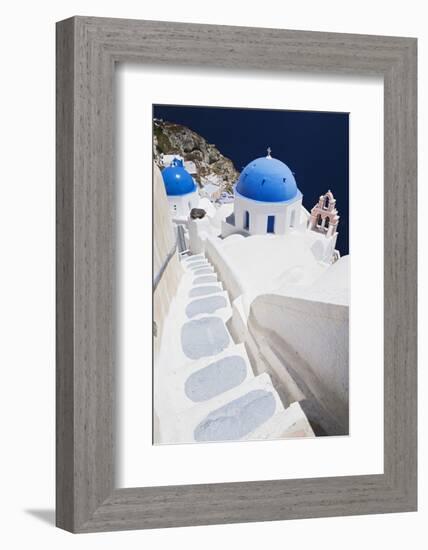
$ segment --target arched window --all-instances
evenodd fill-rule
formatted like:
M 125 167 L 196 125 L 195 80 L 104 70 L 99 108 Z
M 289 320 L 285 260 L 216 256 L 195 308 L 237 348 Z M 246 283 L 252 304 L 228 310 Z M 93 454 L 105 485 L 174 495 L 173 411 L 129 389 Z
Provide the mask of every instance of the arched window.
M 274 233 L 275 231 L 275 216 L 271 215 L 267 217 L 267 233 Z
M 320 226 L 321 226 L 322 222 L 322 217 L 320 213 L 317 217 L 317 225 Z
M 290 227 L 294 227 L 295 225 L 296 210 L 293 210 L 291 214 L 290 225 Z
M 324 208 L 327 209 L 329 205 L 329 196 L 326 196 L 324 200 Z
M 325 219 L 324 227 L 327 229 L 329 226 L 330 220 L 328 216 Z
M 250 216 L 248 211 L 245 211 L 244 216 L 244 229 L 249 230 L 249 226 Z

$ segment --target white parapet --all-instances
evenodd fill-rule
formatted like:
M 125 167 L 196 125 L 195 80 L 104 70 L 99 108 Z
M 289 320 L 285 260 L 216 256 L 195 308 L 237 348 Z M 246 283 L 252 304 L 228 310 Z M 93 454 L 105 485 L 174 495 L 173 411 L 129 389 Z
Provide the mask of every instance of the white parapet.
M 298 402 L 294 402 L 286 409 L 279 412 L 270 419 L 264 424 L 255 430 L 244 439 L 257 440 L 255 439 L 271 440 L 292 438 L 305 437 L 316 437 L 308 421 L 306 416 Z

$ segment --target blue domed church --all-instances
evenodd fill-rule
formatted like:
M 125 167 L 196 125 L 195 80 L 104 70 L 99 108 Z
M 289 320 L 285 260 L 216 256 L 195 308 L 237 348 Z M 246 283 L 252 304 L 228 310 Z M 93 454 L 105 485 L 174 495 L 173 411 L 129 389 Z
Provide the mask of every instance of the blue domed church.
M 173 219 L 182 218 L 187 218 L 191 209 L 197 207 L 199 202 L 199 196 L 195 182 L 190 174 L 185 168 L 182 160 L 178 158 L 174 158 L 169 166 L 163 169 L 162 174 L 171 213 Z
M 301 225 L 300 218 L 302 203 L 302 194 L 298 189 L 294 175 L 287 165 L 279 160 L 272 157 L 268 148 L 268 155 L 254 160 L 247 165 L 242 171 L 235 188 L 234 212 L 232 216 L 226 219 L 222 230 L 223 237 L 236 232 L 250 234 L 284 234 L 293 229 L 298 229 Z

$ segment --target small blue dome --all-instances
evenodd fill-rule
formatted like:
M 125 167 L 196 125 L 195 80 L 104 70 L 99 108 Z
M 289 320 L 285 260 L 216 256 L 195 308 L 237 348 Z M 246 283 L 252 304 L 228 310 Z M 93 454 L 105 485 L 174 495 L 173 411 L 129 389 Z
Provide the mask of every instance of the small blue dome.
M 294 199 L 300 192 L 298 188 L 293 174 L 287 165 L 277 159 L 268 156 L 258 158 L 248 164 L 241 173 L 236 186 L 236 191 L 241 195 L 250 199 L 265 202 L 285 202 Z
M 183 161 L 175 158 L 171 163 L 170 166 L 163 169 L 162 174 L 166 190 L 167 196 L 179 196 L 194 192 L 196 189 L 195 183 L 192 177 L 183 166 Z

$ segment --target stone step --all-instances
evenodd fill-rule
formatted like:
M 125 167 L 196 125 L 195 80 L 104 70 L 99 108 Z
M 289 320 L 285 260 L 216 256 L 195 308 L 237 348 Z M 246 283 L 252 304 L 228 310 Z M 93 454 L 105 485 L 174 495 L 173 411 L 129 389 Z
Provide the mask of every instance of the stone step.
M 214 267 L 210 264 L 207 262 L 205 263 L 199 263 L 192 267 L 188 269 L 188 273 L 189 271 L 195 278 L 198 276 L 205 275 L 209 275 L 215 273 Z
M 183 262 L 187 263 L 191 263 L 192 262 L 206 259 L 206 257 L 205 255 L 201 253 L 202 254 L 190 255 L 184 259 L 183 257 Z
M 163 389 L 163 395 L 157 395 L 156 400 L 159 406 L 171 413 L 182 412 L 202 402 L 206 402 L 215 398 L 221 394 L 234 388 L 248 381 L 254 377 L 244 344 L 232 345 L 223 352 L 211 358 L 204 358 L 186 364 L 173 370 L 161 379 L 156 380 Z
M 190 273 L 193 277 L 195 273 L 201 270 L 206 269 L 210 269 L 211 271 L 210 270 L 211 273 L 215 271 L 212 265 L 207 261 L 203 262 L 198 262 L 188 266 L 185 266 L 186 273 Z
M 255 430 L 277 413 L 283 410 L 283 405 L 276 391 L 272 385 L 269 375 L 264 373 L 207 401 L 200 403 L 178 415 L 160 418 L 161 427 L 161 441 L 168 443 L 183 443 L 225 441 L 234 441 L 242 439 L 247 435 Z
M 296 401 L 286 409 L 277 413 L 262 425 L 243 438 L 246 440 L 272 440 L 292 438 L 303 437 L 316 437 L 300 404 Z
M 192 285 L 188 292 L 188 297 L 194 299 L 192 298 L 197 298 L 204 297 L 219 293 L 223 291 L 223 286 L 221 282 L 214 282 L 210 283 L 193 286 L 195 285 Z
M 221 318 L 226 322 L 231 317 L 232 313 L 231 305 L 229 299 L 227 291 L 221 291 L 212 295 L 189 298 L 184 308 L 186 318 L 189 320 L 193 320 L 210 315 L 214 315 Z
M 221 317 L 215 315 L 211 315 L 192 320 L 188 320 L 181 325 L 180 353 L 176 356 L 177 358 L 175 365 L 182 365 L 192 360 L 214 357 L 234 344 L 229 332 L 226 327 L 224 321 Z M 180 361 L 180 357 L 185 358 Z
M 208 259 L 205 257 L 200 256 L 202 257 L 194 257 L 182 262 L 182 264 L 186 269 L 190 269 L 200 264 L 204 264 L 209 263 Z
M 191 298 L 195 298 L 217 293 L 224 290 L 222 282 L 219 280 L 215 271 L 205 275 L 194 275 L 192 270 L 190 270 L 185 272 L 180 283 L 180 296 Z M 191 290 L 195 291 L 190 295 Z M 216 293 L 212 287 L 215 287 Z
M 182 262 L 183 265 L 187 268 L 191 268 L 201 263 L 209 263 L 208 259 L 204 256 L 194 256 Z
M 192 360 L 216 355 L 234 344 L 224 324 L 230 319 L 232 312 L 228 295 L 224 290 L 215 273 L 206 276 L 196 277 L 196 285 L 194 275 L 186 271 L 181 281 L 175 297 L 171 304 L 169 313 L 165 323 L 162 337 L 164 341 L 158 363 L 163 371 L 169 371 L 185 364 Z M 214 286 L 219 292 L 197 296 L 190 296 L 191 290 Z M 191 328 L 195 329 L 196 333 L 192 334 Z
M 193 275 L 192 279 L 191 280 L 191 284 L 193 287 L 201 285 L 204 285 L 211 284 L 218 281 L 218 277 L 216 273 L 212 273 L 201 275 Z

